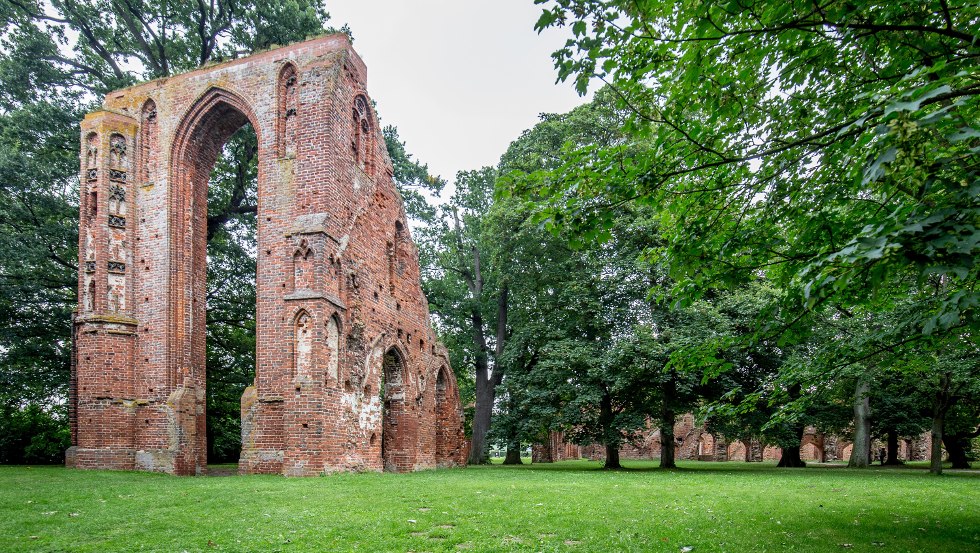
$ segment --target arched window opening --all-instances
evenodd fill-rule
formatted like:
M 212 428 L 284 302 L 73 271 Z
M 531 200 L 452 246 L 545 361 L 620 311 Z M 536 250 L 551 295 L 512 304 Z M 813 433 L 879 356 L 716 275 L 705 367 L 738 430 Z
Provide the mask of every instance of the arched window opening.
M 327 375 L 329 379 L 338 380 L 339 370 L 339 363 L 340 349 L 339 345 L 340 329 L 340 322 L 339 318 L 335 313 L 327 322 L 327 368 Z
M 138 181 L 141 186 L 147 186 L 153 184 L 152 180 L 157 168 L 157 142 L 158 132 L 156 103 L 151 99 L 145 102 L 141 112 L 141 119 L 138 149 L 139 155 L 139 162 Z
M 300 311 L 295 318 L 294 333 L 294 375 L 297 380 L 307 379 L 311 374 L 313 361 L 312 357 L 313 347 L 312 319 L 306 311 Z
M 404 363 L 401 355 L 396 348 L 392 348 L 383 356 L 381 374 L 382 380 L 380 393 L 383 405 L 382 418 L 382 435 L 381 454 L 384 471 L 393 472 L 411 469 L 410 460 L 404 448 L 403 443 L 406 437 L 399 434 L 399 427 L 404 425 L 407 409 L 403 384 Z
M 452 464 L 452 453 L 449 445 L 452 441 L 453 415 L 450 402 L 448 401 L 449 385 L 445 367 L 440 367 L 437 373 L 435 389 L 435 455 L 437 466 Z
M 109 149 L 109 163 L 110 167 L 115 169 L 124 170 L 128 168 L 127 145 L 126 139 L 121 134 L 113 134 L 110 136 Z
M 98 163 L 98 143 L 99 139 L 97 133 L 91 131 L 86 138 L 86 156 L 85 169 L 93 169 L 97 167 Z M 86 177 L 90 180 L 92 180 L 91 176 Z
M 277 89 L 278 101 L 277 147 L 280 157 L 295 157 L 298 131 L 298 75 L 294 65 L 287 63 L 280 72 Z
M 204 121 L 200 130 L 200 148 L 189 151 L 191 163 L 202 163 L 194 174 L 196 182 L 194 205 L 211 206 L 222 209 L 234 202 L 243 209 L 219 223 L 206 226 L 206 245 L 195 253 L 206 267 L 206 306 L 203 323 L 206 336 L 204 340 L 206 390 L 208 407 L 205 413 L 208 461 L 212 463 L 236 462 L 241 458 L 242 430 L 249 431 L 256 426 L 241 414 L 240 405 L 225 399 L 241 397 L 255 381 L 256 363 L 256 274 L 258 262 L 258 160 L 261 150 L 257 133 L 243 113 L 220 103 Z M 294 320 L 288 319 L 282 323 L 286 335 L 291 333 Z M 289 359 L 283 359 L 287 373 L 294 369 Z M 284 346 L 289 356 L 292 344 L 287 342 Z M 148 178 L 159 178 L 153 168 Z M 275 156 L 274 143 L 270 148 L 270 157 Z M 161 165 L 158 170 L 165 173 L 166 167 Z M 157 162 L 151 157 L 151 167 Z
M 386 250 L 387 255 L 388 267 L 389 292 L 393 297 L 395 294 L 395 272 L 396 254 L 395 247 L 393 242 L 388 242 Z
M 314 264 L 315 252 L 304 239 L 293 255 L 293 267 L 292 278 L 294 290 L 311 290 L 315 289 L 315 269 Z
M 370 110 L 367 100 L 362 94 L 355 97 L 352 113 L 352 122 L 351 147 L 355 163 L 369 175 L 373 175 L 374 169 L 374 148 Z

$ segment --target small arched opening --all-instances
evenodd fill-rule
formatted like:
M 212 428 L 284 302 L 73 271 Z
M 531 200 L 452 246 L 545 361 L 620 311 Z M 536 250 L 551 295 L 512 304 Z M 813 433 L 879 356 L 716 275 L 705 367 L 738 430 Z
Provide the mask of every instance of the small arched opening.
M 697 454 L 699 460 L 714 460 L 715 448 L 715 441 L 712 435 L 705 433 L 700 436 L 697 446 Z
M 381 372 L 382 426 L 381 453 L 383 470 L 387 472 L 399 472 L 411 469 L 411 460 L 406 450 L 405 426 L 408 421 L 408 407 L 405 400 L 405 364 L 403 356 L 396 348 L 392 347 L 383 355 Z
M 437 374 L 435 389 L 435 457 L 437 466 L 446 465 L 451 459 L 451 453 L 449 445 L 452 441 L 451 431 L 452 426 L 452 411 L 449 399 L 450 390 L 449 381 L 445 367 L 440 367 Z
M 727 454 L 729 460 L 748 461 L 746 445 L 741 440 L 737 440 L 729 444 Z

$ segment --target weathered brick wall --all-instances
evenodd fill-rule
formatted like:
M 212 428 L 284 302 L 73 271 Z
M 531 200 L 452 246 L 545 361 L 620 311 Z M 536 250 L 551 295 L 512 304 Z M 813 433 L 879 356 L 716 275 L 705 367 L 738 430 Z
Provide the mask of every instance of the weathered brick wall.
M 539 443 L 532 444 L 532 463 L 551 463 L 565 460 L 582 459 L 582 447 L 578 445 L 566 441 L 563 432 L 554 431 L 549 433 L 548 439 Z
M 241 126 L 251 124 L 258 138 L 257 321 L 256 380 L 242 397 L 242 472 L 307 475 L 339 470 L 408 470 L 462 464 L 466 457 L 456 378 L 429 322 L 427 302 L 420 289 L 417 251 L 411 240 L 377 118 L 366 94 L 366 68 L 343 35 L 332 35 L 108 94 L 102 110 L 88 115 L 82 125 L 82 180 L 79 293 L 71 406 L 74 444 L 66 460 L 78 467 L 140 469 L 193 475 L 206 471 L 205 366 L 206 203 L 208 177 L 225 140 Z

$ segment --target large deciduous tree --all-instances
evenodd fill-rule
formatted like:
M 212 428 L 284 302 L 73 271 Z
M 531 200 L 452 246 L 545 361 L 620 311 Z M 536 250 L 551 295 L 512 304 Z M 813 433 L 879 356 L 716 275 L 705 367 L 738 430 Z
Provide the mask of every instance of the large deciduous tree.
M 423 287 L 442 333 L 454 352 L 453 361 L 459 367 L 472 368 L 475 379 L 475 402 L 471 430 L 471 444 L 468 463 L 479 464 L 489 462 L 487 437 L 497 388 L 503 377 L 503 369 L 498 362 L 506 340 L 508 300 L 508 284 L 502 270 L 495 265 L 494 253 L 501 243 L 489 235 L 485 227 L 493 202 L 493 191 L 497 173 L 492 166 L 473 171 L 461 171 L 456 177 L 454 194 L 442 209 L 441 217 L 420 230 Z
M 651 145 L 645 155 L 636 155 L 619 145 L 579 148 L 553 173 L 528 188 L 547 202 L 543 211 L 550 221 L 591 234 L 613 226 L 616 207 L 627 201 L 657 205 L 667 245 L 662 252 L 681 306 L 718 285 L 732 285 L 765 275 L 783 293 L 781 315 L 759 320 L 755 339 L 776 338 L 783 344 L 803 343 L 809 334 L 813 314 L 825 309 L 866 320 L 889 319 L 889 324 L 864 330 L 867 337 L 833 353 L 820 378 L 851 383 L 862 429 L 867 385 L 895 359 L 911 359 L 917 352 L 950 350 L 976 340 L 980 241 L 980 80 L 980 7 L 967 1 L 895 2 L 876 1 L 776 2 L 748 0 L 666 3 L 643 0 L 536 0 L 545 6 L 537 27 L 569 26 L 574 37 L 553 55 L 560 79 L 571 79 L 582 93 L 594 78 L 610 84 L 631 116 L 626 128 L 631 137 Z M 952 372 L 938 362 L 905 364 L 929 370 L 928 381 L 935 381 L 934 442 L 942 441 L 942 421 L 954 396 Z M 916 309 L 901 309 L 904 298 L 910 298 Z M 864 381 L 856 373 L 871 370 Z

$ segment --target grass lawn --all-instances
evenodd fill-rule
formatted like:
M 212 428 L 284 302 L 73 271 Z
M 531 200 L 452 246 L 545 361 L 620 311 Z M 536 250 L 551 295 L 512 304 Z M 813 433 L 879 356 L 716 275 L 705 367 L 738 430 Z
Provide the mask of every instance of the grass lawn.
M 341 474 L 318 478 L 292 479 L 272 476 L 180 477 L 139 473 L 69 470 L 57 467 L 0 467 L 0 551 L 167 551 L 693 551 L 763 552 L 768 551 L 920 551 L 953 552 L 980 551 L 980 472 L 949 473 L 937 479 L 921 469 L 874 468 L 863 472 L 839 468 L 776 469 L 772 465 L 685 462 L 675 471 L 655 470 L 655 463 L 627 462 L 627 471 L 603 471 L 593 462 L 576 461 L 545 465 L 475 467 L 408 474 Z

